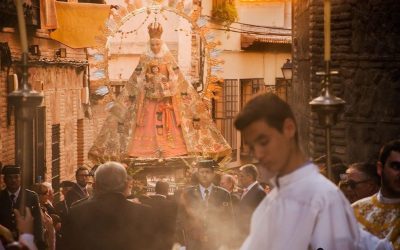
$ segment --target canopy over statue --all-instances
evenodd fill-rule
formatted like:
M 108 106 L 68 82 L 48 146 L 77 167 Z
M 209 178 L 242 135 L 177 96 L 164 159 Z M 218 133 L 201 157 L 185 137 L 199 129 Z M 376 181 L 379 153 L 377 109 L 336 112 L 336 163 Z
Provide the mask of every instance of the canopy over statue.
M 198 156 L 218 158 L 231 154 L 231 148 L 213 122 L 207 107 L 192 85 L 186 81 L 175 60 L 166 45 L 161 39 L 163 30 L 159 23 L 151 23 L 148 28 L 150 38 L 148 48 L 141 56 L 138 65 L 121 93 L 110 108 L 110 113 L 92 147 L 89 152 L 89 157 L 96 162 L 103 162 L 109 160 L 116 160 L 123 161 L 129 158 L 164 158 L 186 156 Z

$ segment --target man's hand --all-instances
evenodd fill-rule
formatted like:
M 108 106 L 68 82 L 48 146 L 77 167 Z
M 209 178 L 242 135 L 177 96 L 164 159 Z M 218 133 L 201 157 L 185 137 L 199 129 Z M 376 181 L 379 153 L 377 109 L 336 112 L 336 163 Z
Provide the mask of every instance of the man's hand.
M 17 224 L 17 228 L 20 234 L 26 233 L 29 234 L 33 234 L 33 222 L 34 218 L 32 216 L 30 209 L 27 207 L 25 207 L 25 216 L 22 216 L 19 211 L 15 209 L 14 211 L 16 218 Z
M 14 241 L 12 234 L 9 229 L 8 229 L 5 227 L 1 225 L 0 226 L 0 237 L 4 238 L 6 242 L 8 242 L 9 243 Z

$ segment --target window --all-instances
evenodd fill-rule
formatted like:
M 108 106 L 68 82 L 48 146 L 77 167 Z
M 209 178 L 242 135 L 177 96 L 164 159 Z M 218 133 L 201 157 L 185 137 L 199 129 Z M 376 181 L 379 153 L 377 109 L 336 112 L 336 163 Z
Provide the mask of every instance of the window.
M 35 162 L 35 177 L 43 180 L 45 175 L 46 169 L 46 147 L 45 143 L 46 125 L 46 106 L 41 106 L 36 108 L 36 114 L 34 122 L 34 144 L 35 158 L 34 156 Z M 40 181 L 37 178 L 36 181 Z
M 242 79 L 240 80 L 241 86 L 241 95 L 240 104 L 241 110 L 249 100 L 256 94 L 260 92 L 264 92 L 267 90 L 266 89 L 263 78 L 254 78 L 252 79 Z M 244 140 L 242 136 L 241 144 L 241 148 L 240 153 L 243 155 L 248 155 L 249 151 L 248 147 L 244 144 Z
M 236 146 L 237 142 L 237 134 L 236 130 L 233 125 L 234 119 L 238 111 L 238 104 L 239 100 L 238 95 L 238 80 L 234 79 L 226 79 L 223 85 L 223 89 L 221 94 L 221 98 L 217 100 L 213 100 L 213 118 L 224 137 L 227 141 L 232 147 L 233 151 L 237 150 Z
M 275 91 L 276 95 L 277 95 L 282 99 L 286 101 L 287 99 L 287 87 L 288 89 L 287 82 L 284 78 L 276 78 Z

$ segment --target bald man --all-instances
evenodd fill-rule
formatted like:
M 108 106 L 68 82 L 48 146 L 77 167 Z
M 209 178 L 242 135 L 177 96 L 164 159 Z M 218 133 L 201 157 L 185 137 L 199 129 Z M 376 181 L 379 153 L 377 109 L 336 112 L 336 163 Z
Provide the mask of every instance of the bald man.
M 68 249 L 73 250 L 89 250 L 94 249 L 98 250 L 121 249 L 127 250 L 134 249 L 152 249 L 152 243 L 154 239 L 152 226 L 154 225 L 151 219 L 150 208 L 139 204 L 132 203 L 125 198 L 124 193 L 127 183 L 127 173 L 124 167 L 120 163 L 114 162 L 108 162 L 103 164 L 96 170 L 94 183 L 96 188 L 96 193 L 94 197 L 72 207 L 66 221 L 66 242 L 69 244 Z
M 239 203 L 240 199 L 240 195 L 236 192 L 234 192 L 236 184 L 236 180 L 235 179 L 232 175 L 228 174 L 225 174 L 221 176 L 220 186 L 228 191 L 231 195 L 231 199 L 233 207 L 235 210 L 235 206 Z

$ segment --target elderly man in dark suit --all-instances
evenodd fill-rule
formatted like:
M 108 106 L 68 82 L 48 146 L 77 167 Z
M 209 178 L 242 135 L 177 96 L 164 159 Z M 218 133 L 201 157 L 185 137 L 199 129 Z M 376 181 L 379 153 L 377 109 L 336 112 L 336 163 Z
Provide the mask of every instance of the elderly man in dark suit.
M 237 209 L 237 213 L 236 213 L 238 221 L 239 239 L 240 245 L 249 233 L 249 229 L 250 225 L 251 217 L 253 213 L 256 208 L 266 195 L 265 191 L 263 189 L 257 180 L 258 176 L 258 172 L 257 167 L 251 164 L 247 164 L 240 168 L 239 176 L 239 185 L 243 188 L 243 192 L 239 203 Z
M 159 181 L 156 183 L 155 190 L 156 194 L 149 196 L 149 199 L 144 199 L 143 204 L 149 205 L 153 209 L 154 215 L 154 222 L 158 231 L 155 232 L 156 236 L 156 240 L 154 245 L 154 249 L 161 250 L 171 250 L 174 243 L 174 238 L 176 222 L 177 210 L 177 205 L 175 200 L 168 199 L 169 184 L 163 181 Z
M 68 244 L 67 249 L 72 250 L 101 250 L 122 249 L 126 250 L 141 249 L 153 249 L 152 244 L 154 243 L 153 226 L 151 215 L 151 208 L 128 201 L 124 195 L 127 183 L 127 173 L 124 167 L 120 163 L 114 162 L 108 162 L 103 164 L 96 170 L 94 180 L 96 191 L 93 197 L 77 204 L 71 207 L 65 223 L 65 240 Z
M 89 170 L 85 167 L 80 166 L 76 171 L 75 174 L 76 181 L 75 185 L 73 185 L 72 189 L 66 194 L 65 199 L 68 207 L 72 207 L 70 206 L 75 202 L 88 197 L 90 195 L 89 194 L 86 188 L 90 176 L 89 174 Z
M 18 209 L 21 202 L 21 183 L 20 168 L 14 165 L 5 165 L 2 170 L 4 177 L 6 188 L 0 192 L 0 224 L 6 227 L 12 232 L 15 239 L 18 239 L 18 232 L 16 223 L 15 216 L 13 209 Z M 26 206 L 32 211 L 32 215 L 34 219 L 34 235 L 35 241 L 39 249 L 45 249 L 45 244 L 43 238 L 43 232 L 41 215 L 38 198 L 37 194 L 29 190 L 25 189 L 25 202 Z
M 221 178 L 220 185 L 223 189 L 224 188 L 230 193 L 232 202 L 232 204 L 235 211 L 236 207 L 240 200 L 240 195 L 239 193 L 234 191 L 236 184 L 236 182 L 233 176 L 229 174 L 223 174 Z
M 178 225 L 178 233 L 183 233 L 183 240 L 182 244 L 185 245 L 187 250 L 209 250 L 218 249 L 224 246 L 229 248 L 233 235 L 231 230 L 233 225 L 233 213 L 230 195 L 228 191 L 212 184 L 214 176 L 214 169 L 218 166 L 216 162 L 212 160 L 203 160 L 197 163 L 199 184 L 189 188 L 182 193 L 181 200 L 179 205 L 177 227 Z

